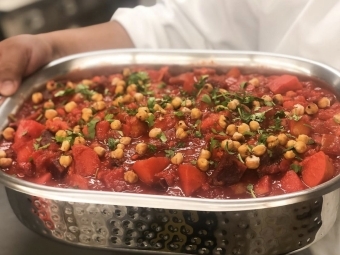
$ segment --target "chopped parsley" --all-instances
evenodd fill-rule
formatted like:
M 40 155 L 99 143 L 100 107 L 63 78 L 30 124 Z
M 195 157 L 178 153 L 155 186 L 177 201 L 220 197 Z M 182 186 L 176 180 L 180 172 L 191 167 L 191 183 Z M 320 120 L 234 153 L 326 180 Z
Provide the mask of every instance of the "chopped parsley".
M 302 166 L 297 164 L 291 164 L 290 166 L 290 170 L 291 168 L 294 172 L 299 173 L 302 171 Z
M 100 120 L 95 118 L 93 119 L 87 124 L 88 128 L 88 133 L 89 138 L 94 139 L 96 134 L 96 125 Z
M 257 198 L 256 197 L 254 190 L 254 186 L 252 184 L 248 184 L 247 187 L 248 192 L 250 193 L 253 198 Z
M 114 150 L 118 147 L 117 146 L 120 142 L 120 140 L 119 139 L 109 138 L 107 144 L 110 150 Z

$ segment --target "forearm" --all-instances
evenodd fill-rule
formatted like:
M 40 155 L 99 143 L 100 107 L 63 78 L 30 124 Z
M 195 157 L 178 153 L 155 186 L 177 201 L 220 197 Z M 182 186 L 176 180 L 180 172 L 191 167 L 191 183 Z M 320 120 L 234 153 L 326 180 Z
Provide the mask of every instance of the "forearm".
M 133 48 L 134 46 L 129 36 L 123 27 L 117 21 L 113 21 L 109 22 L 96 25 L 82 28 L 72 29 L 57 31 L 40 35 L 43 40 L 50 46 L 50 61 L 62 57 L 73 54 L 90 51 L 99 50 L 118 48 Z

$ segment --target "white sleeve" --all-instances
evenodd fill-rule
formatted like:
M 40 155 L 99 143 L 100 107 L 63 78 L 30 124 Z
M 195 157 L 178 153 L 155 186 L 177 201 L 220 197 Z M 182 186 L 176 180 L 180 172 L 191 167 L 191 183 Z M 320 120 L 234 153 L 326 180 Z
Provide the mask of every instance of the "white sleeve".
M 127 31 L 131 38 L 137 48 L 181 48 L 204 49 L 236 49 L 253 50 L 257 48 L 258 37 L 258 32 L 256 12 L 257 6 L 256 1 L 242 0 L 233 1 L 217 0 L 164 0 L 151 7 L 138 6 L 132 9 L 122 8 L 117 10 L 112 18 L 122 24 Z

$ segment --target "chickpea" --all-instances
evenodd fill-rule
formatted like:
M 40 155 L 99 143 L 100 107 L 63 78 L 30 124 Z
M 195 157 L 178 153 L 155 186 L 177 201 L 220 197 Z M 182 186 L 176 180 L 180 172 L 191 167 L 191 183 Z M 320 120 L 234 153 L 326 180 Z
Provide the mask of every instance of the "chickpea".
M 266 141 L 267 143 L 268 148 L 271 149 L 279 145 L 279 142 L 278 137 L 272 135 L 268 137 Z
M 312 115 L 318 112 L 318 106 L 314 103 L 310 103 L 306 106 L 305 111 L 306 113 L 310 115 Z
M 79 125 L 75 125 L 77 126 L 74 126 L 73 130 L 74 131 L 72 132 L 77 134 L 81 132 L 81 129 Z
M 67 155 L 62 155 L 59 159 L 59 161 L 60 165 L 66 168 L 67 167 L 72 163 L 72 157 Z
M 132 103 L 134 100 L 134 98 L 129 94 L 125 94 L 123 97 L 123 103 Z
M 136 93 L 135 92 L 134 97 L 137 102 L 141 102 L 144 98 L 144 95 L 141 93 Z
M 226 133 L 231 136 L 234 135 L 235 131 L 236 133 L 237 128 L 235 124 L 231 124 L 227 126 Z
M 244 136 L 240 133 L 239 132 L 235 132 L 232 136 L 232 139 L 237 141 L 241 141 L 244 140 Z
M 192 110 L 186 107 L 181 107 L 180 110 L 181 112 L 186 113 L 191 113 Z
M 226 94 L 228 91 L 224 89 L 220 88 L 218 91 L 222 94 Z
M 330 100 L 326 97 L 322 97 L 318 102 L 317 104 L 319 108 L 323 109 L 329 107 L 330 105 Z
M 116 148 L 119 149 L 125 150 L 123 149 L 125 149 L 125 145 L 121 143 L 120 143 L 118 144 L 117 144 Z
M 106 105 L 104 101 L 98 101 L 96 102 L 91 106 L 95 109 L 95 110 L 100 111 L 105 109 L 106 107 Z
M 46 88 L 48 91 L 52 91 L 56 89 L 57 88 L 57 84 L 53 81 L 48 81 L 46 84 Z
M 112 158 L 118 159 L 122 159 L 124 157 L 124 153 L 123 149 L 119 148 L 118 148 L 113 151 L 111 151 L 110 156 Z
M 136 84 L 132 84 L 128 86 L 126 92 L 130 94 L 132 94 L 132 93 L 137 91 L 137 88 Z
M 0 150 L 0 158 L 6 158 L 7 154 L 6 153 L 4 150 Z
M 103 95 L 99 93 L 95 93 L 91 96 L 91 100 L 94 101 L 98 101 L 96 102 L 101 101 L 103 100 Z
M 2 133 L 3 136 L 5 140 L 10 141 L 14 139 L 15 131 L 13 128 L 9 127 L 8 127 L 4 129 Z
M 42 102 L 43 101 L 43 97 L 42 93 L 38 92 L 34 93 L 32 95 L 32 101 L 34 104 L 38 104 Z
M 64 130 L 58 130 L 55 135 L 57 137 L 67 137 L 67 132 Z
M 125 87 L 126 86 L 126 82 L 125 81 L 120 79 L 120 80 L 117 81 L 117 86 L 120 86 Z
M 147 151 L 148 146 L 147 145 L 146 143 L 139 143 L 137 144 L 135 149 L 137 154 L 142 155 L 146 153 Z
M 292 150 L 289 150 L 284 153 L 284 158 L 287 159 L 291 159 L 295 158 L 296 155 L 295 154 Z
M 199 158 L 203 158 L 208 159 L 211 157 L 211 152 L 208 150 L 202 149 L 199 155 Z
M 234 145 L 232 140 L 228 139 L 226 139 L 222 141 L 221 144 L 221 148 L 224 150 L 232 151 L 234 149 Z
M 121 121 L 119 120 L 113 120 L 110 125 L 111 129 L 116 130 L 120 130 L 122 126 Z
M 106 151 L 105 150 L 103 147 L 97 146 L 92 149 L 96 152 L 95 153 L 100 157 L 103 157 L 104 156 Z
M 252 155 L 251 156 L 247 156 L 245 160 L 245 166 L 246 164 L 247 168 L 252 169 L 257 169 L 259 167 L 260 163 L 260 158 L 256 156 Z
M 301 141 L 297 141 L 295 145 L 294 146 L 295 150 L 299 153 L 303 153 L 307 151 L 307 147 L 306 143 L 305 143 Z
M 237 127 L 237 131 L 243 135 L 250 131 L 250 128 L 248 124 L 244 123 L 243 123 Z
M 334 122 L 337 122 L 335 123 L 340 124 L 340 114 L 335 114 L 333 117 Z
M 89 86 L 93 84 L 93 81 L 88 79 L 84 79 L 80 82 L 84 85 Z
M 173 104 L 167 103 L 165 107 L 166 110 L 172 110 L 175 108 L 171 105 Z
M 149 133 L 149 137 L 152 138 L 157 138 L 160 134 L 161 136 L 162 130 L 159 128 L 154 128 L 150 130 Z
M 121 137 L 120 139 L 120 143 L 126 145 L 130 144 L 131 142 L 131 137 Z
M 250 130 L 253 131 L 258 131 L 260 128 L 260 124 L 256 121 L 250 121 L 249 126 Z
M 44 108 L 46 109 L 50 109 L 54 108 L 54 104 L 53 101 L 50 100 L 44 103 Z
M 300 116 L 304 114 L 305 109 L 303 108 L 305 107 L 300 104 L 295 104 L 293 110 L 292 109 L 292 114 Z
M 255 109 L 256 109 L 261 107 L 261 103 L 259 101 L 255 100 L 255 102 L 254 100 L 252 104 Z
M 206 83 L 203 87 L 204 90 L 208 92 L 211 92 L 213 90 L 213 86 L 209 83 Z
M 294 140 L 289 140 L 286 145 L 286 148 L 294 147 L 296 143 L 296 141 Z
M 231 100 L 227 105 L 227 107 L 231 110 L 235 110 L 240 103 L 239 100 L 235 99 Z
M 200 119 L 202 115 L 202 112 L 197 108 L 193 108 L 191 111 L 191 118 L 194 119 Z
M 127 171 L 124 174 L 124 180 L 128 183 L 132 184 L 137 182 L 139 179 L 137 174 L 131 170 Z
M 45 118 L 50 120 L 54 118 L 58 115 L 57 111 L 53 109 L 47 109 L 45 112 L 44 117 L 45 115 Z
M 181 164 L 182 163 L 184 158 L 182 153 L 176 153 L 171 159 L 171 163 L 177 165 Z
M 273 97 L 273 102 L 278 105 L 282 105 L 283 103 L 284 98 L 283 97 L 281 94 L 275 94 Z
M 113 102 L 112 100 L 112 104 L 113 106 L 117 106 L 117 107 L 121 105 L 122 103 L 123 105 L 123 97 L 122 96 L 118 96 Z
M 209 169 L 209 161 L 207 159 L 203 158 L 198 158 L 197 162 L 197 166 L 200 170 L 205 172 L 206 171 Z
M 111 85 L 115 86 L 116 84 L 117 86 L 118 81 L 122 80 L 121 79 L 117 77 L 114 77 L 111 81 Z
M 255 87 L 258 87 L 260 84 L 259 80 L 257 79 L 259 78 L 253 78 L 247 82 L 249 83 Z
M 302 134 L 301 135 L 300 134 L 296 140 L 297 142 L 300 141 L 306 144 L 308 144 L 308 143 L 310 139 L 310 137 L 306 135 Z
M 233 141 L 233 147 L 235 150 L 239 150 L 238 149 L 241 145 L 241 143 L 237 141 Z
M 166 112 L 159 104 L 155 104 L 155 106 L 153 108 L 154 110 L 159 112 L 163 114 L 167 113 Z
M 124 92 L 124 88 L 125 90 L 124 86 L 118 85 L 117 85 L 115 89 L 115 95 L 119 94 L 123 94 Z
M 176 98 L 172 99 L 171 103 L 175 110 L 176 109 L 180 107 L 182 103 L 182 99 L 179 97 L 174 97 Z
M 268 95 L 264 95 L 261 97 L 265 103 L 266 105 L 266 103 L 270 103 L 274 100 Z
M 193 104 L 191 100 L 187 99 L 185 101 L 185 105 L 186 107 L 190 107 L 194 105 Z
M 249 154 L 249 149 L 247 144 L 243 144 L 237 149 L 239 153 L 242 158 L 246 158 Z
M 80 137 L 76 137 L 74 141 L 74 145 L 79 145 L 79 144 L 83 145 L 87 142 L 86 141 L 83 137 L 79 136 Z
M 139 107 L 138 110 L 138 112 L 143 112 L 150 113 L 150 111 L 148 107 Z
M 60 150 L 65 152 L 69 150 L 71 146 L 70 143 L 70 141 L 67 140 L 63 141 L 60 149 Z
M 292 91 L 287 91 L 286 94 L 287 97 L 294 97 L 298 94 L 296 92 Z
M 11 166 L 13 161 L 11 158 L 0 158 L 0 167 L 2 168 L 6 168 Z
M 77 103 L 73 101 L 70 102 L 66 104 L 65 104 L 64 108 L 66 112 L 70 112 L 75 108 L 77 107 Z
M 278 138 L 277 136 L 280 145 L 285 146 L 287 144 L 288 140 L 288 138 L 286 134 L 282 133 L 278 135 Z
M 220 127 L 225 128 L 227 127 L 227 120 L 225 116 L 221 115 L 220 114 L 218 123 Z
M 92 116 L 93 112 L 92 114 L 92 109 L 88 108 L 83 108 L 82 111 L 82 119 L 87 122 L 89 121 Z
M 263 153 L 265 153 L 267 149 L 265 145 L 261 144 L 260 144 L 256 146 L 252 149 L 252 153 L 256 156 L 261 156 L 265 154 Z
M 75 84 L 72 82 L 68 81 L 66 84 L 66 88 L 73 89 L 75 88 Z
M 182 128 L 178 128 L 176 131 L 176 138 L 181 139 L 185 139 L 188 135 L 188 133 Z
M 128 77 L 131 73 L 131 70 L 128 68 L 124 68 L 123 71 L 123 73 L 122 73 L 124 77 Z
M 187 130 L 188 128 L 188 127 L 185 122 L 181 120 L 181 121 L 178 122 L 177 127 L 178 128 L 182 128 L 183 130 Z

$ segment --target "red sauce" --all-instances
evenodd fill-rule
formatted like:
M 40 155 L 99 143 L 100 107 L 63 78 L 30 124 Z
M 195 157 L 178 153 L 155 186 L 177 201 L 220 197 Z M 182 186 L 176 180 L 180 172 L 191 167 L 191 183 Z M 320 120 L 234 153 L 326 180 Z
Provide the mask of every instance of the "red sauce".
M 0 166 L 5 173 L 33 182 L 57 187 L 126 192 L 225 199 L 270 196 L 297 191 L 321 184 L 339 174 L 340 134 L 340 105 L 333 93 L 311 80 L 300 80 L 293 75 L 267 76 L 256 74 L 242 74 L 236 67 L 225 73 L 217 73 L 214 69 L 203 68 L 173 76 L 166 66 L 158 70 L 127 70 L 107 77 L 97 76 L 89 80 L 60 82 L 50 81 L 46 84 L 47 89 L 32 95 L 24 104 L 3 134 L 0 144 L 1 155 Z

